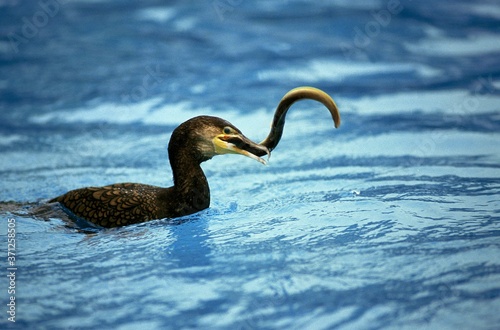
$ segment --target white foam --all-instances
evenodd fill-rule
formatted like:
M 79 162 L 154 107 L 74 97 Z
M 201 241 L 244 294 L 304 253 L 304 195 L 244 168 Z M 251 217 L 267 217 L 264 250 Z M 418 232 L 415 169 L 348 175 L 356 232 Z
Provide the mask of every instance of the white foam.
M 148 7 L 150 8 L 143 9 L 138 12 L 138 18 L 142 20 L 151 21 L 162 23 L 166 22 L 172 19 L 177 13 L 175 9 L 167 7 Z
M 335 4 L 340 7 L 350 8 L 360 10 L 373 10 L 380 9 L 382 6 L 381 2 L 377 1 L 354 0 L 353 0 L 336 0 Z
M 375 63 L 367 62 L 359 63 L 329 60 L 313 60 L 308 63 L 300 67 L 261 71 L 257 73 L 259 80 L 292 80 L 309 83 L 313 82 L 322 81 L 341 82 L 347 78 L 351 78 L 382 73 L 401 73 L 415 71 L 423 77 L 433 77 L 439 75 L 441 71 L 422 64 L 408 63 Z
M 470 8 L 473 12 L 481 15 L 498 19 L 500 19 L 500 6 L 499 8 L 498 4 L 495 4 L 491 3 L 493 4 L 476 4 Z
M 451 56 L 471 56 L 484 54 L 494 52 L 500 52 L 500 41 L 497 34 L 482 33 L 468 38 L 451 38 L 445 37 L 427 38 L 426 40 L 416 43 L 407 43 L 404 45 L 410 52 L 427 55 L 440 56 L 446 57 Z
M 197 19 L 194 17 L 189 17 L 185 18 L 179 19 L 174 22 L 174 27 L 179 31 L 184 31 L 189 30 L 194 28 L 197 22 Z
M 393 94 L 388 94 L 351 100 L 345 100 L 343 103 L 348 111 L 353 111 L 365 114 L 380 114 L 410 112 L 418 111 L 426 113 L 434 112 L 461 115 L 484 113 L 498 111 L 500 107 L 500 96 L 491 94 L 473 94 L 466 90 L 455 90 L 432 91 L 424 92 L 420 91 L 410 92 L 404 92 Z
M 433 131 L 427 131 L 416 141 L 414 132 L 393 132 L 376 136 L 372 136 L 355 139 L 336 144 L 335 149 L 336 154 L 352 157 L 360 157 L 403 156 L 427 157 L 439 155 L 440 157 L 453 156 L 472 156 L 480 154 L 487 155 L 492 155 L 493 146 L 497 144 L 498 134 L 488 134 L 477 132 L 463 132 L 444 130 L 435 130 Z M 391 146 L 387 148 L 381 148 L 381 146 Z
M 185 121 L 193 117 L 202 115 L 217 116 L 229 121 L 244 132 L 249 132 L 256 135 L 261 138 L 264 138 L 268 131 L 273 115 L 262 108 L 248 113 L 242 113 L 234 109 L 216 110 L 210 107 L 199 107 L 188 101 L 163 104 L 163 98 L 153 98 L 148 100 L 130 105 L 126 105 L 110 103 L 105 103 L 92 107 L 87 107 L 55 112 L 34 116 L 29 119 L 30 122 L 38 124 L 44 124 L 52 122 L 63 123 L 94 123 L 127 124 L 137 123 L 148 125 L 155 125 L 176 126 Z
M 493 80 L 492 82 L 493 88 L 498 89 L 496 90 L 500 90 L 500 80 Z
M 129 106 L 110 103 L 104 103 L 92 108 L 79 108 L 65 111 L 53 112 L 41 115 L 36 115 L 28 120 L 34 123 L 41 124 L 52 122 L 72 123 L 77 122 L 83 122 L 87 123 L 92 122 L 104 122 L 122 124 L 136 122 L 141 122 L 144 118 L 148 116 L 148 112 L 162 100 L 158 98 L 155 98 Z
M 368 11 L 371 10 L 375 10 L 383 8 L 381 1 L 352 0 L 335 0 L 335 6 L 341 8 L 345 8 L 359 10 L 364 10 Z M 279 1 L 262 1 L 258 6 L 262 9 L 269 11 L 274 11 L 283 10 L 283 3 Z M 307 2 L 300 0 L 286 0 L 286 4 L 290 7 L 293 7 L 294 2 L 301 5 Z M 324 5 L 329 6 L 328 2 L 322 3 L 318 2 L 318 6 Z M 229 6 L 232 2 L 236 3 L 237 1 L 233 0 L 231 1 L 227 1 Z
M 26 137 L 19 135 L 15 134 L 11 135 L 8 135 L 0 134 L 0 146 L 8 146 L 20 141 L 26 140 Z

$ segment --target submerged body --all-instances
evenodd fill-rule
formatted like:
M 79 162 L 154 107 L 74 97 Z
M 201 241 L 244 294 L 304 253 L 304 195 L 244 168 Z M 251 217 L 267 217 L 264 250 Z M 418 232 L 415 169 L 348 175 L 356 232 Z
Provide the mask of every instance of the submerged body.
M 174 131 L 168 146 L 169 158 L 173 173 L 174 185 L 168 188 L 136 183 L 122 183 L 101 187 L 82 188 L 70 191 L 49 201 L 61 203 L 71 214 L 103 227 L 115 227 L 157 219 L 178 217 L 195 213 L 209 207 L 210 203 L 210 194 L 208 182 L 200 164 L 216 155 L 230 153 L 241 154 L 266 164 L 260 157 L 270 153 L 277 145 L 282 135 L 286 114 L 290 106 L 296 101 L 302 99 L 312 99 L 323 103 L 330 111 L 336 127 L 340 124 L 340 117 L 336 105 L 326 93 L 311 87 L 301 87 L 288 92 L 281 101 L 276 111 L 270 132 L 267 138 L 259 144 L 253 142 L 244 136 L 235 126 L 220 118 L 208 116 L 195 117 L 179 125 Z

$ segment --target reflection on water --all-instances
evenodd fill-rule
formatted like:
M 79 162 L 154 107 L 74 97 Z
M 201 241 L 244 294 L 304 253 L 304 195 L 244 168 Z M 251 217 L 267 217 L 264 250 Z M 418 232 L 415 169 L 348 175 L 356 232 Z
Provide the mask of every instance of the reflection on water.
M 16 221 L 16 328 L 111 328 L 374 329 L 494 329 L 500 322 L 500 261 L 499 230 L 500 151 L 498 147 L 500 91 L 497 29 L 500 7 L 492 1 L 380 2 L 339 1 L 312 5 L 301 1 L 247 3 L 234 1 L 174 2 L 169 5 L 155 1 L 106 1 L 0 3 L 0 153 L 0 235 L 7 246 L 8 218 Z M 295 104 L 288 116 L 284 134 L 267 167 L 236 156 L 221 156 L 202 164 L 211 186 L 212 207 L 188 218 L 159 220 L 117 229 L 83 228 L 65 217 L 60 209 L 45 208 L 44 201 L 73 188 L 131 181 L 166 186 L 172 183 L 166 148 L 172 130 L 185 119 L 202 114 L 218 116 L 231 121 L 253 140 L 260 141 L 266 136 L 275 106 L 286 91 L 300 85 L 313 85 L 332 94 L 342 112 L 342 127 L 334 131 L 329 113 L 319 104 L 307 101 Z M 7 303 L 7 278 L 0 277 L 1 300 Z M 12 326 L 5 315 L 1 319 L 2 328 Z

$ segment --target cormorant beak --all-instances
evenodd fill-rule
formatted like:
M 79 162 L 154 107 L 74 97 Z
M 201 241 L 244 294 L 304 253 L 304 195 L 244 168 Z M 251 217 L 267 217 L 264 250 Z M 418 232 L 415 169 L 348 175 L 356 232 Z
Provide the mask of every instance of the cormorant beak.
M 265 165 L 268 163 L 263 159 L 256 155 L 263 155 L 267 154 L 269 159 L 270 155 L 270 152 L 267 147 L 258 144 L 253 142 L 241 134 L 220 134 L 213 139 L 213 143 L 215 147 L 216 154 L 240 154 L 253 159 Z

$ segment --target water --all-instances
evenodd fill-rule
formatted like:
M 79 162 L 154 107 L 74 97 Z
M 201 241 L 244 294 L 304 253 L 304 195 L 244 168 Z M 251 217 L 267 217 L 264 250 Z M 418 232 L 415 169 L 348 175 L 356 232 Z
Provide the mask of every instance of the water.
M 140 1 L 110 1 L 0 2 L 0 153 L 2 274 L 7 274 L 7 236 L 9 218 L 16 222 L 15 295 L 8 294 L 9 278 L 1 276 L 1 328 L 38 329 L 161 329 L 202 328 L 233 329 L 497 329 L 500 325 L 500 150 L 498 145 L 500 122 L 500 7 L 496 1 L 325 1 L 315 4 L 297 0 L 268 2 L 218 1 Z M 336 131 L 326 109 L 311 100 L 298 103 L 290 111 L 283 138 L 266 167 L 241 156 L 219 156 L 203 165 L 212 191 L 212 207 L 195 215 L 175 220 L 162 220 L 111 230 L 88 231 L 75 228 L 56 216 L 45 222 L 28 214 L 30 207 L 74 188 L 130 181 L 166 186 L 172 184 L 165 146 L 173 129 L 184 120 L 202 114 L 221 116 L 236 125 L 250 138 L 258 142 L 266 136 L 275 106 L 287 90 L 302 85 L 313 85 L 331 94 L 341 109 L 342 126 Z M 16 324 L 8 321 L 7 307 L 11 295 L 16 299 Z

